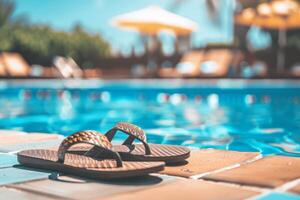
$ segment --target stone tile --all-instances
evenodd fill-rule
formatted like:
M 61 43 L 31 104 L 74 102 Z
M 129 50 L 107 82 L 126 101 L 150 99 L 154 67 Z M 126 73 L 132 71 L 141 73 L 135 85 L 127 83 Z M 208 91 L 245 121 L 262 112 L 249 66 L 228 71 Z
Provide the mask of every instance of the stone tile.
M 168 176 L 160 175 L 153 175 L 151 176 L 146 176 L 138 178 L 127 179 L 123 180 L 107 181 L 98 181 L 71 177 L 67 176 L 63 176 L 59 177 L 59 180 L 45 180 L 26 182 L 28 183 L 15 184 L 10 186 L 19 189 L 26 190 L 30 190 L 36 192 L 41 192 L 58 196 L 64 198 L 69 198 L 81 200 L 84 199 L 93 199 L 106 197 L 117 194 L 124 193 L 130 193 L 134 191 L 141 190 L 147 188 L 151 188 L 156 187 L 174 182 L 176 178 Z
M 61 139 L 63 138 L 59 135 L 55 134 L 44 134 L 40 133 L 22 134 L 12 134 L 9 133 L 5 134 L 0 134 L 0 144 L 1 146 L 6 145 L 11 145 L 27 143 L 34 142 L 39 142 L 53 140 Z
M 240 167 L 218 173 L 205 176 L 204 179 L 229 182 L 246 185 L 250 185 L 262 187 L 269 187 L 273 188 L 281 185 L 290 181 L 300 178 L 300 158 L 279 156 L 272 156 L 270 157 L 266 157 L 257 161 L 243 165 Z
M 0 153 L 0 168 L 11 167 L 14 165 L 18 164 L 17 157 L 16 155 L 4 154 Z
M 1 168 L 0 171 L 0 185 L 5 185 L 15 183 L 23 182 L 28 181 L 41 179 L 48 178 L 48 177 L 50 174 L 49 172 L 41 171 L 30 169 L 23 168 L 19 167 L 9 167 L 7 168 Z
M 58 198 L 53 198 L 45 196 L 32 193 L 24 191 L 22 191 L 11 188 L 0 187 L 0 200 L 6 200 L 10 199 L 17 200 L 54 200 Z
M 300 184 L 298 184 L 298 185 L 290 189 L 289 191 L 300 195 Z
M 31 142 L 18 144 L 6 145 L 4 145 L 0 146 L 0 152 L 4 152 L 6 153 L 11 152 L 15 152 L 28 149 L 36 149 L 45 148 L 49 149 L 54 148 L 57 150 L 59 145 L 60 144 L 62 140 L 60 139 L 51 140 L 53 139 L 46 141 Z
M 270 192 L 272 193 L 266 194 L 268 195 L 263 195 L 257 198 L 257 200 L 300 200 L 300 196 L 288 193 Z
M 203 199 L 204 200 L 214 200 L 225 199 L 236 200 L 249 198 L 255 196 L 259 194 L 259 192 L 243 189 L 239 187 L 235 187 L 222 184 L 204 181 L 188 179 L 184 179 L 171 183 L 148 189 L 128 193 L 124 193 L 105 198 L 107 200 L 120 200 L 118 199 L 127 200 L 132 200 L 141 199 L 146 200 L 161 199 L 184 200 L 184 199 L 195 200 Z
M 187 162 L 182 165 L 174 166 L 166 166 L 164 171 L 160 173 L 165 174 L 185 177 L 189 177 L 193 175 L 201 174 L 213 171 L 222 168 L 241 163 L 259 156 L 259 153 L 238 152 L 234 151 L 227 151 L 211 149 L 205 149 L 201 150 L 195 150 L 191 152 L 191 156 L 187 160 Z

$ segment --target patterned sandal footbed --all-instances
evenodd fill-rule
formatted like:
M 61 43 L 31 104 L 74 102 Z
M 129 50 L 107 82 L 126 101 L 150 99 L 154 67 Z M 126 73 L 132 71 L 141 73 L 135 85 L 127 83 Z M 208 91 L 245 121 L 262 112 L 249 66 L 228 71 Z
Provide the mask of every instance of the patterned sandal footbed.
M 146 142 L 146 135 L 144 131 L 139 127 L 125 122 L 121 122 L 117 124 L 110 130 L 105 134 L 110 142 L 114 137 L 116 132 L 119 131 L 128 135 L 128 137 L 122 145 L 113 145 L 112 149 L 120 154 L 122 160 L 129 161 L 162 161 L 168 164 L 184 161 L 186 159 L 190 156 L 190 150 L 185 147 L 174 145 L 150 144 Z M 74 153 L 78 153 L 87 151 L 91 149 L 89 145 L 78 147 L 72 149 Z M 132 144 L 135 139 L 139 140 L 142 144 Z M 147 155 L 147 148 L 149 152 L 150 151 Z
M 140 176 L 145 175 L 163 170 L 164 166 L 164 162 L 126 162 L 119 160 L 115 157 L 107 156 L 111 153 L 115 156 L 115 152 L 111 151 L 111 144 L 106 138 L 106 137 L 96 132 L 88 131 L 81 131 L 70 136 L 63 140 L 58 151 L 41 149 L 20 151 L 18 154 L 18 160 L 22 165 L 30 167 L 61 172 L 72 175 L 95 179 L 107 179 Z M 80 155 L 68 153 L 67 150 L 74 145 L 85 143 L 99 148 L 97 152 L 104 157 L 108 157 L 101 160 L 86 156 L 87 155 Z M 80 136 L 85 132 L 85 137 Z M 93 133 L 92 137 L 89 136 Z
M 154 161 L 152 162 L 162 161 L 166 163 L 166 164 L 170 164 L 178 162 L 180 162 L 187 159 L 190 155 L 190 150 L 187 148 L 179 146 L 173 145 L 148 144 L 151 150 L 151 154 L 149 155 L 145 155 L 145 149 L 143 144 L 136 144 L 132 145 L 113 145 L 112 150 L 118 152 L 122 159 L 122 160 L 127 161 Z M 89 145 L 81 145 L 70 149 L 70 153 L 77 154 L 82 154 L 87 151 L 91 150 L 93 148 Z M 100 156 L 97 158 L 101 158 L 101 154 Z
M 151 154 L 150 155 L 146 155 L 144 145 L 140 144 L 135 144 L 130 146 L 126 145 L 115 145 L 111 148 L 115 151 L 119 153 L 123 160 L 130 161 L 162 161 L 168 164 L 179 162 L 180 162 L 187 159 L 190 155 L 190 151 L 188 148 L 180 146 L 172 145 L 148 144 L 151 150 Z

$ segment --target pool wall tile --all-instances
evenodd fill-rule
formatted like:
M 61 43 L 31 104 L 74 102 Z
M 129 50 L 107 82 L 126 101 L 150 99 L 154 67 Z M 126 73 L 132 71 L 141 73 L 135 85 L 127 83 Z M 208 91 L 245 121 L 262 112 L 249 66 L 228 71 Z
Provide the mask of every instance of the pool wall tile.
M 191 151 L 191 156 L 187 159 L 187 163 L 183 162 L 182 165 L 172 166 L 166 166 L 164 171 L 160 172 L 163 174 L 185 177 L 190 177 L 190 176 L 202 174 L 216 170 L 226 167 L 242 163 L 255 158 L 260 155 L 257 153 L 245 152 L 227 151 L 211 149 L 203 149 L 201 150 L 195 150 Z
M 280 156 L 270 156 L 241 166 L 236 168 L 221 172 L 204 176 L 203 178 L 208 180 L 229 182 L 238 184 L 255 186 L 260 187 L 265 187 L 274 188 L 282 185 L 286 183 L 294 180 L 300 178 L 300 158 Z

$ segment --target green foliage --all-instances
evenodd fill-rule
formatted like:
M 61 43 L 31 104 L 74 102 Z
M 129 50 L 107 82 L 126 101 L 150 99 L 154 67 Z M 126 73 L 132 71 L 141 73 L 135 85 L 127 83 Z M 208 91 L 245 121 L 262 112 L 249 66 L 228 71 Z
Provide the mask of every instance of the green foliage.
M 14 6 L 13 2 L 8 0 L 0 0 L 0 51 L 9 51 L 21 53 L 31 64 L 39 64 L 48 66 L 51 65 L 52 61 L 55 56 L 59 56 L 72 57 L 81 67 L 91 67 L 96 65 L 98 59 L 105 56 L 108 56 L 110 52 L 110 48 L 107 42 L 102 39 L 100 35 L 93 35 L 85 31 L 78 25 L 70 32 L 57 31 L 47 26 L 37 25 L 31 25 L 19 19 L 14 21 L 10 19 L 13 12 Z

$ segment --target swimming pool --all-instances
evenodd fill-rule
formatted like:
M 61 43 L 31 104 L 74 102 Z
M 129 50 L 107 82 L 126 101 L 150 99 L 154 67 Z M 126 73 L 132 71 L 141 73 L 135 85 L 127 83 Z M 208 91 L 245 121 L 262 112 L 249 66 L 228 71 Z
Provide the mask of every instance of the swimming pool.
M 226 80 L 187 80 L 183 81 L 173 80 L 126 80 L 122 81 L 76 80 L 69 81 L 49 80 L 29 81 L 16 80 L 12 81 L 0 81 L 0 100 L 1 104 L 0 117 L 0 129 L 12 129 L 33 132 L 39 132 L 58 133 L 67 135 L 82 129 L 94 129 L 104 133 L 118 121 L 126 121 L 137 124 L 146 130 L 149 143 L 179 144 L 195 148 L 212 148 L 245 151 L 258 151 L 266 155 L 274 154 L 296 156 L 300 156 L 300 81 L 272 80 L 260 81 Z M 122 135 L 117 135 L 120 140 Z

